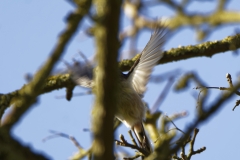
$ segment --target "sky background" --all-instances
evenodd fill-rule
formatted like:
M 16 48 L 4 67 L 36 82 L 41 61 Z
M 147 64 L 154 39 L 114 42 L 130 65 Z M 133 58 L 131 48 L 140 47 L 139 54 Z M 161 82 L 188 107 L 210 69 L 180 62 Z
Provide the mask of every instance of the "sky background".
M 59 35 L 66 25 L 65 20 L 67 14 L 74 9 L 73 6 L 65 1 L 56 1 L 16 0 L 8 1 L 2 0 L 0 2 L 0 73 L 1 77 L 0 84 L 0 93 L 8 93 L 20 88 L 27 83 L 24 77 L 27 73 L 34 74 L 46 60 L 55 46 Z M 30 146 L 37 152 L 42 152 L 51 159 L 58 160 L 62 160 L 67 159 L 78 150 L 68 139 L 62 138 L 58 138 L 52 139 L 46 142 L 42 141 L 44 137 L 51 135 L 48 130 L 53 130 L 65 133 L 74 136 L 85 149 L 89 148 L 91 144 L 91 133 L 82 131 L 86 128 L 90 128 L 91 123 L 90 118 L 90 113 L 94 98 L 92 95 L 78 97 L 74 97 L 70 102 L 64 99 L 56 99 L 56 96 L 65 95 L 65 89 L 64 89 L 41 95 L 38 99 L 38 103 L 33 106 L 18 123 L 14 128 L 12 132 L 15 137 L 24 144 Z M 240 156 L 239 147 L 240 137 L 239 139 L 240 129 L 238 126 L 240 111 L 238 107 L 233 113 L 232 109 L 238 97 L 234 95 L 219 112 L 208 121 L 199 127 L 200 131 L 195 142 L 195 149 L 206 146 L 207 150 L 200 154 L 193 157 L 194 160 L 211 159 L 235 159 Z M 203 57 L 190 59 L 157 66 L 152 75 L 160 75 L 178 68 L 184 72 L 194 71 L 210 86 L 228 86 L 225 76 L 228 73 L 232 74 L 233 81 L 236 81 L 239 70 L 239 56 L 230 52 L 216 55 L 210 58 Z M 169 94 L 159 108 L 164 114 L 169 115 L 179 112 L 188 111 L 188 116 L 175 122 L 178 127 L 184 130 L 187 125 L 192 122 L 195 116 L 196 99 L 191 94 L 198 94 L 198 91 L 192 89 L 195 85 L 191 83 L 191 87 L 183 92 L 175 93 L 172 88 Z M 64 54 L 63 59 L 70 62 L 72 58 L 76 56 L 79 50 L 89 57 L 94 54 L 95 48 L 93 39 L 85 35 L 83 31 L 92 24 L 89 20 L 85 19 L 80 28 L 71 41 Z M 195 30 L 189 27 L 181 30 L 171 37 L 165 46 L 165 50 L 182 46 L 197 44 Z M 168 81 L 159 84 L 149 83 L 144 99 L 150 106 L 152 106 Z M 188 12 L 209 13 L 216 7 L 215 1 L 205 2 L 196 1 L 187 7 Z M 219 40 L 234 34 L 234 30 L 240 27 L 240 25 L 228 25 L 227 27 L 221 28 L 214 31 L 206 41 Z M 168 8 L 156 6 L 149 9 L 146 13 L 154 18 L 159 17 L 169 17 L 174 15 L 174 12 Z M 146 30 L 140 34 L 137 46 L 140 52 L 143 49 L 150 37 L 151 32 Z M 233 0 L 227 4 L 227 9 L 240 11 L 239 1 Z M 214 102 L 220 94 L 219 90 L 213 90 L 208 100 L 208 106 Z M 128 129 L 123 125 L 115 132 L 116 138 L 122 133 L 128 137 Z M 129 26 L 129 21 L 123 16 L 122 18 L 121 29 Z M 121 49 L 121 52 L 125 52 L 130 48 L 128 39 Z M 80 88 L 75 88 L 74 93 L 84 92 L 87 90 Z M 60 69 L 65 67 L 60 61 L 55 69 Z

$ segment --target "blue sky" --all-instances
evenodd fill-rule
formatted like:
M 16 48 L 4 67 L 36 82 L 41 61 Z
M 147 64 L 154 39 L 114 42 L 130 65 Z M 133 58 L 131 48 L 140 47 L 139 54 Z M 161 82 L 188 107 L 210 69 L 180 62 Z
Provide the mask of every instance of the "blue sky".
M 52 1 L 16 0 L 14 1 L 0 1 L 0 72 L 1 78 L 0 89 L 0 93 L 7 93 L 20 88 L 26 83 L 24 75 L 28 73 L 34 74 L 48 57 L 57 42 L 58 36 L 65 27 L 65 19 L 67 14 L 75 8 L 65 1 Z M 24 117 L 13 129 L 13 135 L 26 145 L 30 145 L 35 150 L 39 152 L 43 152 L 52 159 L 60 160 L 69 158 L 77 149 L 69 140 L 62 138 L 53 139 L 46 142 L 42 142 L 43 137 L 50 135 L 49 130 L 56 130 L 74 136 L 84 148 L 90 147 L 91 141 L 91 133 L 82 131 L 85 128 L 90 128 L 90 112 L 94 99 L 92 95 L 79 97 L 75 97 L 69 102 L 64 99 L 57 99 L 54 97 L 65 94 L 65 88 L 40 96 L 37 103 L 26 113 Z M 240 156 L 238 151 L 240 128 L 236 126 L 239 120 L 240 108 L 232 111 L 235 101 L 238 97 L 236 96 L 228 101 L 222 109 L 209 121 L 200 126 L 200 130 L 195 145 L 195 149 L 206 146 L 207 150 L 199 155 L 193 156 L 194 160 L 207 159 L 235 159 Z M 239 70 L 239 57 L 229 52 L 222 53 L 209 58 L 201 57 L 157 66 L 154 71 L 154 75 L 165 73 L 174 69 L 180 69 L 183 71 L 196 71 L 203 80 L 210 86 L 228 86 L 225 76 L 226 73 L 231 73 L 234 82 L 236 81 Z M 183 129 L 194 119 L 195 113 L 196 100 L 192 97 L 192 93 L 199 93 L 191 88 L 195 87 L 193 83 L 190 88 L 183 92 L 176 93 L 172 90 L 160 107 L 161 111 L 168 115 L 183 111 L 187 111 L 189 116 L 175 122 L 178 127 Z M 92 24 L 86 19 L 72 40 L 65 53 L 63 59 L 69 61 L 80 51 L 89 57 L 92 56 L 95 50 L 93 39 L 86 36 L 82 31 Z M 197 44 L 195 30 L 192 28 L 185 28 L 173 36 L 166 44 L 165 49 L 175 48 L 179 46 L 192 45 Z M 149 83 L 144 99 L 151 107 L 164 87 L 166 82 L 159 84 Z M 239 24 L 218 29 L 212 33 L 208 40 L 219 40 L 234 34 L 234 29 L 239 28 Z M 215 3 L 205 2 L 195 2 L 188 6 L 188 11 L 196 11 L 200 13 L 210 13 L 215 6 Z M 146 12 L 153 17 L 165 17 L 172 16 L 174 12 L 164 7 L 154 7 Z M 144 31 L 140 36 L 137 46 L 139 50 L 143 49 L 150 36 L 150 31 Z M 218 90 L 213 90 L 208 100 L 208 104 L 212 104 L 220 93 Z M 228 9 L 235 10 L 239 10 L 238 4 L 237 0 L 232 0 L 227 6 Z M 123 125 L 116 131 L 116 138 L 121 133 L 127 136 L 128 129 Z M 124 23 L 120 24 L 123 28 L 129 25 L 129 21 L 124 18 Z M 87 91 L 77 87 L 74 91 L 76 93 Z M 121 50 L 128 51 L 128 40 Z M 56 69 L 63 68 L 63 64 L 60 62 Z

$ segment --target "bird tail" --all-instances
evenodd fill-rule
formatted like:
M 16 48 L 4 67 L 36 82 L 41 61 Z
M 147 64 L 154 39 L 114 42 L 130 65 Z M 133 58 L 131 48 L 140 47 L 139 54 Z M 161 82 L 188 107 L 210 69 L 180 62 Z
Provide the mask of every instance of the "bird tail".
M 135 136 L 136 136 L 141 147 L 143 148 L 150 153 L 152 152 L 152 150 L 150 142 L 145 132 L 142 122 L 141 122 L 139 123 L 138 123 L 133 126 L 133 130 L 135 134 Z

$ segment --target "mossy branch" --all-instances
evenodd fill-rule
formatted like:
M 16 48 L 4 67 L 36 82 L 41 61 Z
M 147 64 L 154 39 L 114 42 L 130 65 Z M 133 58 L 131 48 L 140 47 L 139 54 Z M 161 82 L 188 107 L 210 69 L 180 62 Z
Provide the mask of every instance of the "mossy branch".
M 160 64 L 168 63 L 171 62 L 176 61 L 183 60 L 196 57 L 211 57 L 214 55 L 219 54 L 223 52 L 236 50 L 240 48 L 240 34 L 237 34 L 233 36 L 229 36 L 221 40 L 212 42 L 211 41 L 196 45 L 181 47 L 171 49 L 167 51 L 165 51 L 165 55 L 164 56 L 159 63 Z M 47 80 L 43 81 L 43 87 L 39 89 L 39 93 L 37 94 L 41 94 L 49 92 L 55 90 L 63 88 L 70 88 L 75 86 L 74 82 L 71 79 L 69 74 L 62 74 L 64 75 L 60 75 L 50 76 Z M 14 102 L 13 98 L 18 97 L 20 92 L 22 92 L 28 84 L 20 89 L 10 93 L 6 94 L 1 94 L 0 97 L 0 118 L 4 112 L 4 110 Z M 139 54 L 133 58 L 129 60 L 123 60 L 119 62 L 119 66 L 122 71 L 126 71 L 129 70 L 136 60 L 138 58 Z
M 184 46 L 176 48 L 173 48 L 169 50 L 164 52 L 164 57 L 160 60 L 158 64 L 163 64 L 175 61 L 184 60 L 191 58 L 202 57 L 211 57 L 214 55 L 219 54 L 223 52 L 232 51 L 236 50 L 240 48 L 240 34 L 237 34 L 233 36 L 229 36 L 221 40 L 215 41 L 210 41 L 195 45 Z M 119 63 L 119 66 L 122 71 L 126 71 L 130 69 L 130 68 L 134 63 L 139 55 L 136 55 L 133 59 L 129 60 L 124 60 Z
M 114 138 L 113 129 L 113 123 L 118 94 L 118 84 L 119 76 L 118 72 L 117 59 L 119 46 L 119 41 L 117 37 L 119 31 L 120 11 L 122 0 L 95 0 L 94 4 L 96 8 L 96 13 L 95 17 L 96 25 L 94 29 L 94 33 L 97 50 L 97 61 L 98 67 L 96 68 L 95 81 L 96 85 L 93 90 L 96 96 L 94 106 L 92 112 L 92 129 L 94 134 L 93 149 L 93 155 L 95 160 L 109 159 L 114 159 L 113 152 L 113 142 Z

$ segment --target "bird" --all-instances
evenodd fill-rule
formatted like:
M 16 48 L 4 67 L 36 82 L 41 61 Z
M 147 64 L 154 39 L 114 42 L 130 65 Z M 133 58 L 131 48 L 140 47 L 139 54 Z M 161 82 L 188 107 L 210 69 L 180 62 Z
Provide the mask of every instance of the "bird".
M 139 57 L 135 62 L 127 74 L 120 72 L 119 91 L 118 103 L 116 106 L 115 117 L 118 119 L 134 132 L 141 148 L 143 148 L 150 153 L 152 151 L 150 142 L 148 138 L 144 129 L 143 123 L 147 109 L 142 99 L 145 91 L 146 91 L 146 86 L 153 69 L 153 68 L 164 55 L 163 46 L 166 40 L 166 36 L 168 33 L 167 28 L 163 26 L 156 27 L 152 33 L 150 39 L 141 53 Z M 68 68 L 73 76 L 75 83 L 81 86 L 90 88 L 94 88 L 93 73 L 93 67 L 87 67 L 83 65 L 78 65 L 83 67 L 82 69 L 78 69 L 76 63 L 72 67 L 68 64 Z M 88 71 L 85 70 L 88 69 Z
M 119 94 L 120 94 L 118 101 L 118 106 L 117 104 L 115 116 L 129 128 L 134 132 L 141 147 L 145 149 L 146 151 L 151 152 L 151 145 L 149 140 L 146 134 L 144 129 L 143 124 L 144 119 L 147 108 L 142 100 L 144 93 L 146 90 L 146 86 L 153 69 L 153 68 L 162 57 L 163 57 L 164 53 L 162 48 L 166 40 L 166 36 L 168 32 L 165 27 L 157 27 L 151 35 L 150 39 L 138 58 L 127 74 L 122 73 L 120 80 L 121 81 Z

